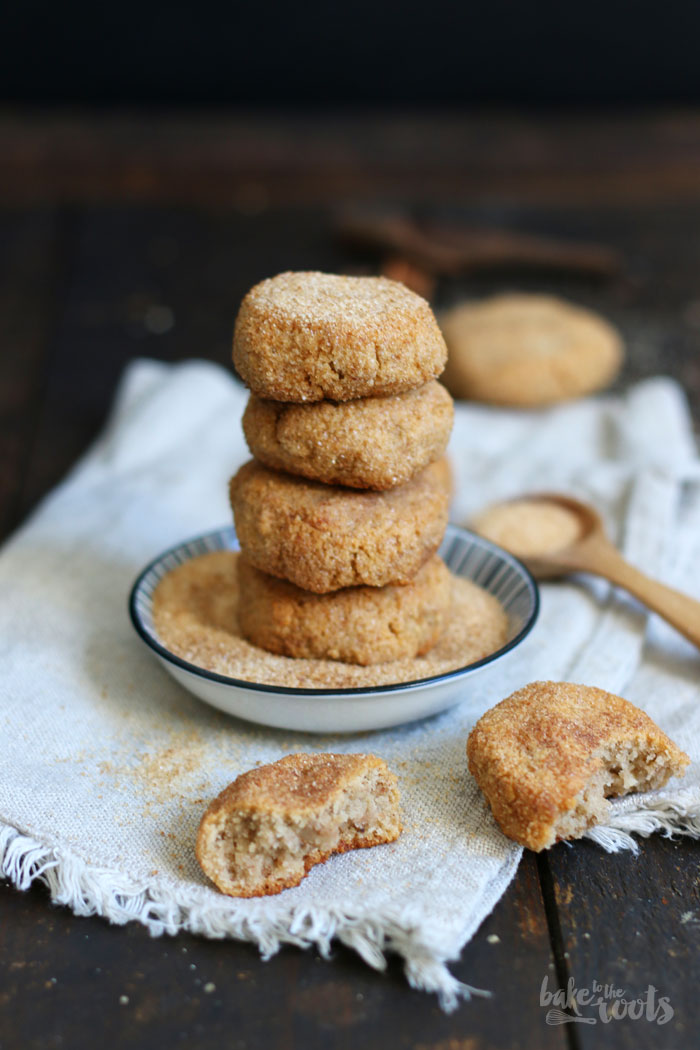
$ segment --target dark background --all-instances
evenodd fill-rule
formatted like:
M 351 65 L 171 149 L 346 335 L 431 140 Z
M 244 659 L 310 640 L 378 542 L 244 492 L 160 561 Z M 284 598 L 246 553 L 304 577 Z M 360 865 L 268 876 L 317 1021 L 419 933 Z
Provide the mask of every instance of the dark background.
M 83 2 L 62 4 L 52 0 L 11 0 L 0 6 L 0 101 L 106 105 L 263 105 L 267 106 L 410 105 L 576 105 L 692 102 L 700 97 L 700 3 L 635 0 L 559 0 L 456 2 L 433 0 L 403 3 L 360 0 L 351 3 L 316 0 L 213 3 Z

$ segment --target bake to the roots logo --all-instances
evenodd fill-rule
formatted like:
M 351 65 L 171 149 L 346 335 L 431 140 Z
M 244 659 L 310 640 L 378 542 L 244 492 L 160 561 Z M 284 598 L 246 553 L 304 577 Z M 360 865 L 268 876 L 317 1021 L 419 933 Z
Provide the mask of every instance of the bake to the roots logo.
M 548 1008 L 545 1019 L 547 1024 L 552 1025 L 571 1023 L 581 1023 L 591 1025 L 625 1019 L 640 1020 L 661 1025 L 668 1023 L 675 1015 L 668 996 L 660 996 L 656 987 L 650 984 L 644 993 L 636 998 L 628 998 L 624 990 L 611 984 L 603 984 L 594 980 L 590 988 L 577 987 L 573 978 L 569 979 L 566 988 L 549 989 L 548 976 L 544 976 L 540 991 L 540 1006 Z

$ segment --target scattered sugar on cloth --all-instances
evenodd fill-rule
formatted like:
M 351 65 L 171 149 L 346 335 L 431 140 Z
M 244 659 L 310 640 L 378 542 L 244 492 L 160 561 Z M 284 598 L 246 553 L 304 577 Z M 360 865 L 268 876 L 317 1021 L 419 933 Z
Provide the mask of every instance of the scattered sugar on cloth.
M 55 900 L 82 915 L 99 914 L 114 922 L 140 921 L 156 934 L 187 930 L 206 936 L 253 940 L 267 957 L 286 942 L 328 953 L 334 938 L 355 949 L 368 964 L 381 970 L 388 950 L 401 954 L 410 985 L 436 993 L 448 1011 L 476 990 L 455 980 L 448 967 L 494 906 L 516 872 L 521 851 L 500 833 L 466 768 L 465 738 L 480 713 L 515 689 L 534 678 L 569 679 L 618 691 L 646 710 L 694 759 L 685 780 L 614 804 L 610 825 L 590 835 L 605 849 L 637 848 L 635 837 L 657 831 L 700 834 L 700 656 L 692 646 L 621 593 L 591 579 L 545 585 L 539 625 L 506 667 L 465 686 L 463 703 L 439 717 L 384 732 L 322 737 L 272 730 L 228 718 L 186 694 L 162 669 L 132 631 L 126 610 L 130 585 L 142 565 L 170 544 L 230 521 L 226 480 L 248 456 L 239 423 L 247 394 L 223 369 L 198 361 L 172 366 L 141 360 L 127 369 L 105 430 L 93 447 L 0 554 L 0 645 L 2 649 L 0 787 L 0 867 L 19 888 L 41 878 Z M 541 488 L 566 490 L 596 503 L 628 558 L 647 571 L 700 597 L 700 469 L 683 393 L 670 379 L 645 380 L 623 396 L 591 399 L 532 414 L 460 404 L 450 449 L 458 489 L 452 516 L 458 523 L 494 500 Z M 383 756 L 400 778 L 405 831 L 395 844 L 340 856 L 314 869 L 300 886 L 271 898 L 235 901 L 215 892 L 197 867 L 193 849 L 198 822 L 207 802 L 244 769 L 296 751 L 371 751 Z

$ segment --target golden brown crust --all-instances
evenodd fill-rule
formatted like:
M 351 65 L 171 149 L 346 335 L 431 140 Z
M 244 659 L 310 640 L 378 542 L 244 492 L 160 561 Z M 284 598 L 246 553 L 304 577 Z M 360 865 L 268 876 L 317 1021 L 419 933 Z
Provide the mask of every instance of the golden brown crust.
M 443 455 L 449 438 L 453 419 L 452 398 L 436 380 L 413 390 L 394 395 L 342 402 L 322 401 L 300 405 L 259 399 L 251 395 L 242 420 L 243 428 L 250 451 L 259 461 L 270 467 L 331 485 L 340 485 L 365 489 L 386 490 L 408 481 L 427 465 Z
M 380 587 L 352 587 L 324 594 L 315 594 L 255 569 L 242 556 L 238 562 L 240 595 L 239 622 L 243 635 L 254 644 L 271 652 L 298 658 L 331 659 L 364 666 L 423 655 L 436 643 L 446 622 L 451 602 L 451 580 L 449 572 L 439 557 L 433 555 L 409 584 Z
M 259 570 L 290 581 L 303 589 L 321 593 L 358 585 L 381 586 L 391 583 L 408 583 L 439 547 L 446 527 L 451 484 L 448 464 L 442 459 L 430 465 L 409 482 L 387 492 L 354 491 L 313 482 L 271 470 L 253 460 L 244 465 L 231 481 L 230 493 L 239 543 L 247 559 Z
M 382 277 L 351 277 L 313 272 L 286 272 L 258 283 L 243 299 L 235 325 L 233 359 L 240 376 L 258 397 L 279 401 L 303 402 L 327 399 L 338 401 L 393 394 L 416 387 L 439 375 L 444 367 L 447 349 L 429 304 L 402 284 Z
M 387 769 L 384 760 L 371 754 L 298 753 L 288 755 L 275 762 L 254 768 L 242 774 L 222 791 L 210 804 L 203 819 L 224 810 L 247 808 L 262 812 L 274 810 L 302 814 L 324 804 L 360 772 L 375 768 Z
M 455 397 L 523 407 L 542 405 L 584 395 L 607 386 L 618 372 L 622 362 L 623 348 L 619 333 L 604 319 L 590 311 L 553 297 L 537 295 L 513 294 L 497 296 L 484 301 L 465 303 L 446 313 L 440 320 L 448 347 L 448 359 L 443 382 Z
M 294 754 L 242 774 L 212 801 L 201 819 L 194 852 L 202 869 L 222 892 L 238 897 L 248 898 L 275 894 L 299 884 L 313 867 L 328 860 L 332 855 L 394 841 L 400 833 L 398 780 L 382 760 L 372 754 Z M 248 883 L 226 869 L 221 856 L 221 842 L 226 833 L 226 819 L 232 817 L 252 818 L 259 828 L 267 815 L 278 816 L 299 826 L 307 819 L 313 824 L 329 804 L 342 802 L 342 792 L 371 771 L 377 772 L 379 789 L 388 802 L 385 817 L 376 827 L 343 834 L 332 848 L 310 847 L 300 859 L 304 870 L 293 874 L 271 875 Z
M 468 736 L 467 749 L 469 768 L 489 802 L 495 819 L 507 836 L 535 851 L 548 847 L 554 839 L 553 827 L 559 819 L 575 806 L 586 784 L 600 766 L 602 751 L 633 746 L 667 764 L 665 779 L 682 773 L 690 760 L 642 710 L 620 697 L 597 688 L 558 682 L 534 682 L 514 693 L 484 714 Z

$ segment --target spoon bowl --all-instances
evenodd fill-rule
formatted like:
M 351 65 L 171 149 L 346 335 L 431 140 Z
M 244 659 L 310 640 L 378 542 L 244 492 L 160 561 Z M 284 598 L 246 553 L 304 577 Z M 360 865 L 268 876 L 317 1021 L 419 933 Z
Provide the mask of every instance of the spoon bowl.
M 511 502 L 516 503 L 523 499 L 534 502 L 554 504 L 576 517 L 579 527 L 578 537 L 572 542 L 549 551 L 527 556 L 518 555 L 537 579 L 552 579 L 580 569 L 582 560 L 591 555 L 589 549 L 592 544 L 595 559 L 595 551 L 600 543 L 610 544 L 605 531 L 605 526 L 598 512 L 591 505 L 564 494 L 544 491 L 529 494 L 525 497 L 516 498 Z
M 651 578 L 627 562 L 608 538 L 602 519 L 596 510 L 588 504 L 561 493 L 544 492 L 524 495 L 510 502 L 516 503 L 522 500 L 553 504 L 575 515 L 580 525 L 579 535 L 575 540 L 562 547 L 528 556 L 519 555 L 521 560 L 537 579 L 552 579 L 573 572 L 586 572 L 602 577 L 623 588 L 664 619 L 696 646 L 700 647 L 700 602 Z

